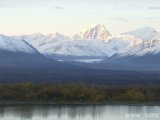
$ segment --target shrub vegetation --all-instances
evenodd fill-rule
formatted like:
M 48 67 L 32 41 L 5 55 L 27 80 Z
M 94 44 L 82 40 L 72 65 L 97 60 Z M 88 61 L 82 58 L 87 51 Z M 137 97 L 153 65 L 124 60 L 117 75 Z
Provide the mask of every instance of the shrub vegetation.
M 29 83 L 25 83 L 23 84 L 16 84 L 0 85 L 0 101 L 36 101 L 57 102 L 106 102 L 118 102 L 116 101 L 122 102 L 120 101 L 127 102 L 132 101 L 136 102 L 151 101 L 160 101 L 160 87 L 139 87 L 135 86 L 125 87 L 103 87 L 97 86 L 77 85 L 59 85 L 39 84 L 37 85 Z

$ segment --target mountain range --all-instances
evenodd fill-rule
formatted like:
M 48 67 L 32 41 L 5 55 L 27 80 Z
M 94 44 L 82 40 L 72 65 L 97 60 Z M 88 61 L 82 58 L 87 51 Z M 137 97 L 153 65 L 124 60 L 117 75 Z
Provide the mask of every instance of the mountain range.
M 26 80 L 33 81 L 55 81 L 66 80 L 71 81 L 88 80 L 89 84 L 92 81 L 101 82 L 112 82 L 113 80 L 120 79 L 127 80 L 132 77 L 137 76 L 144 81 L 144 75 L 147 76 L 146 79 L 149 79 L 155 75 L 155 80 L 159 79 L 156 73 L 151 72 L 146 74 L 147 73 L 128 72 L 128 70 L 137 71 L 159 71 L 160 65 L 160 33 L 152 27 L 146 27 L 135 30 L 134 31 L 126 32 L 116 36 L 114 36 L 108 31 L 104 25 L 98 24 L 81 31 L 82 32 L 77 33 L 72 37 L 65 36 L 59 33 L 44 35 L 40 33 L 29 35 L 12 36 L 0 35 L 0 82 L 13 81 L 21 81 Z M 127 73 L 122 71 L 127 70 Z M 103 81 L 97 81 L 97 79 L 101 80 Z
M 129 55 L 138 56 L 142 56 L 148 54 L 158 54 L 160 51 L 159 45 L 160 37 L 160 33 L 153 28 L 151 27 L 146 27 L 135 30 L 134 31 L 126 32 L 116 36 L 111 35 L 111 33 L 106 29 L 104 25 L 98 24 L 96 25 L 91 27 L 83 30 L 80 32 L 76 34 L 71 38 L 58 33 L 51 34 L 47 35 L 39 34 L 41 33 L 31 35 L 13 36 L 11 37 L 17 40 L 22 40 L 26 42 L 32 46 L 36 49 L 42 54 L 48 57 L 55 59 L 58 57 L 64 58 L 74 57 L 78 57 L 80 58 L 85 57 L 92 58 L 107 57 L 111 57 L 118 54 L 120 56 L 125 56 Z
M 70 60 L 74 60 L 78 61 L 79 59 L 82 61 L 81 59 L 91 59 L 110 58 L 116 56 L 121 57 L 132 56 L 141 57 L 149 54 L 152 55 L 156 55 L 160 53 L 160 33 L 153 28 L 151 27 L 146 27 L 135 30 L 128 32 L 126 32 L 116 36 L 111 35 L 111 33 L 107 30 L 105 26 L 100 24 L 98 24 L 87 28 L 76 34 L 71 38 L 72 37 L 65 36 L 59 33 L 44 35 L 40 33 L 29 35 L 13 36 L 9 36 L 1 35 L 0 38 L 1 43 L 0 48 L 0 49 L 14 52 L 31 53 L 35 53 L 37 52 L 47 57 L 61 61 Z
M 85 29 L 80 32 L 76 34 L 71 38 L 58 33 L 51 34 L 47 35 L 39 34 L 41 33 L 30 35 L 12 36 L 12 38 L 17 39 L 23 40 L 29 43 L 41 53 L 47 56 L 61 55 L 64 56 L 105 56 L 109 57 L 117 53 L 128 52 L 129 49 L 141 44 L 141 45 L 148 44 L 153 40 L 157 40 L 158 41 L 160 37 L 160 33 L 158 32 L 154 29 L 150 27 L 146 27 L 129 32 L 123 33 L 121 35 L 113 36 L 107 30 L 104 25 L 96 24 L 98 25 L 92 26 L 90 27 L 92 28 Z

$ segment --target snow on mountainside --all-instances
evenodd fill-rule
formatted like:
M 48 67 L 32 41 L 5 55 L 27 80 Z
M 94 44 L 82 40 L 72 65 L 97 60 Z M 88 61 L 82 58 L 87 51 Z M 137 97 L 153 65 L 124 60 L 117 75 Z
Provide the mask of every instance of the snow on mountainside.
M 32 45 L 38 50 L 40 50 L 38 51 L 42 53 L 46 53 L 49 52 L 45 50 L 51 48 L 52 48 L 53 44 L 54 44 L 57 42 L 67 41 L 65 40 L 69 41 L 71 40 L 70 38 L 62 35 L 58 33 L 51 34 L 45 35 L 38 33 L 40 34 L 25 35 L 19 36 L 18 38 L 18 36 L 15 38 L 19 39 L 24 40 L 31 44 Z
M 111 50 L 107 48 L 103 41 L 95 39 L 91 40 L 84 40 L 84 41 L 77 39 L 74 40 L 68 37 L 62 35 L 58 33 L 54 33 L 56 34 L 43 35 L 41 34 L 25 35 L 18 37 L 15 38 L 21 39 L 26 41 L 32 45 L 37 49 L 43 54 L 47 56 L 57 55 L 72 56 L 110 56 L 113 54 Z M 104 26 L 98 25 L 95 29 L 101 32 L 105 32 L 103 30 L 105 29 Z M 102 27 L 101 29 L 98 27 Z
M 18 37 L 16 38 L 24 40 L 31 44 L 43 54 L 47 56 L 57 55 L 72 56 L 110 56 L 113 54 L 111 50 L 107 48 L 103 41 L 97 40 L 83 40 L 85 41 L 79 40 L 73 40 L 68 37 L 55 33 L 57 34 L 51 34 L 46 36 L 41 34 L 27 35 L 29 36 L 23 36 Z
M 48 53 L 50 55 L 55 54 L 59 55 L 63 55 L 68 56 L 66 55 L 73 56 L 105 56 L 109 57 L 116 53 L 118 53 L 125 50 L 127 48 L 131 46 L 137 45 L 138 44 L 142 42 L 143 41 L 133 36 L 129 35 L 122 35 L 111 37 L 110 35 L 105 38 L 105 42 L 104 39 L 95 39 L 98 37 L 90 37 L 92 36 L 93 36 L 92 31 L 89 37 L 84 37 L 80 39 L 76 37 L 74 37 L 74 40 L 69 40 L 71 41 L 66 40 L 64 41 L 60 41 L 54 44 L 52 44 L 52 47 L 48 48 L 47 48 L 43 51 L 48 51 L 45 53 Z M 97 26 L 99 28 L 95 30 L 97 30 L 101 31 L 106 30 L 105 27 L 99 24 L 94 28 L 94 30 Z M 103 28 L 100 30 L 99 30 L 100 28 L 99 27 Z
M 83 41 L 79 40 L 76 40 L 72 41 L 66 41 L 58 42 L 54 44 L 53 44 L 51 48 L 46 48 L 45 51 L 50 55 L 54 53 L 54 54 L 63 55 L 68 56 L 66 55 L 73 56 L 111 56 L 113 54 L 111 50 L 107 48 L 103 41 L 97 40 L 89 40 Z
M 146 27 L 142 28 L 132 31 L 124 33 L 122 34 L 125 35 L 132 35 L 143 40 L 151 40 L 155 39 L 160 38 L 160 33 L 153 28 L 151 27 Z
M 105 43 L 106 45 L 106 47 L 111 49 L 114 54 L 119 53 L 125 52 L 129 48 L 133 46 L 135 46 L 143 42 L 142 41 L 142 40 L 131 35 L 120 35 L 112 37 Z
M 144 41 L 141 43 L 128 49 L 125 53 L 124 53 L 119 56 L 132 56 L 130 55 L 139 56 L 143 56 L 148 54 L 152 55 L 156 55 L 156 54 L 160 53 L 160 39 L 153 39 L 155 40 L 145 41 Z
M 54 60 L 51 60 L 46 57 L 43 55 L 35 48 L 27 42 L 22 39 L 19 38 L 14 36 L 10 37 L 2 35 L 0 35 L 0 68 L 1 70 L 4 69 L 8 71 L 11 67 L 15 72 L 20 68 L 23 69 L 27 71 L 27 75 L 30 71 L 29 72 L 27 68 L 37 68 L 37 67 L 41 69 L 41 68 L 48 67 L 48 66 L 51 67 L 51 66 L 58 69 L 59 68 L 66 67 L 70 66 L 69 65 L 58 62 Z M 35 38 L 37 38 L 41 37 L 41 35 L 36 33 Z
M 104 56 L 109 57 L 113 55 L 122 51 L 124 51 L 129 47 L 139 44 L 139 43 L 143 41 L 133 36 L 129 35 L 110 36 L 110 35 L 105 38 L 107 40 L 103 41 L 105 40 L 96 39 L 97 37 L 98 36 L 94 36 L 92 40 L 91 38 L 93 37 L 88 37 L 91 39 L 86 38 L 83 40 L 76 38 L 78 39 L 72 39 L 70 38 L 57 33 L 53 34 L 45 35 L 40 34 L 26 35 L 21 36 L 18 38 L 26 41 L 32 45 L 37 49 L 43 54 L 47 56 L 52 56 L 56 55 L 67 56 Z M 96 30 L 97 30 L 99 36 L 103 30 L 106 30 L 104 26 L 99 24 L 93 28 Z M 88 36 L 93 36 L 92 31 L 91 34 Z
M 110 57 L 115 54 L 124 55 L 135 55 L 133 54 L 140 55 L 147 54 L 151 52 L 152 53 L 160 52 L 159 49 L 159 40 L 158 38 L 160 34 L 155 29 L 148 27 L 143 28 L 130 32 L 125 33 L 121 35 L 115 36 L 111 36 L 111 35 L 106 29 L 104 25 L 102 25 L 98 24 L 98 25 L 92 27 L 82 32 L 81 32 L 72 38 L 62 35 L 58 33 L 46 35 L 40 34 L 41 33 L 30 35 L 25 35 L 14 37 L 16 39 L 23 41 L 23 40 L 29 43 L 41 53 L 44 55 L 51 57 L 58 56 L 78 56 L 83 57 L 81 56 L 98 57 Z
M 77 40 L 77 39 L 82 40 L 86 40 L 91 39 L 89 40 L 93 39 L 106 40 L 112 35 L 107 31 L 107 30 L 105 26 L 100 24 L 96 24 L 98 25 L 95 25 L 90 28 L 85 29 L 79 33 L 75 35 L 74 36 L 73 38 Z
M 6 50 L 4 51 L 15 52 L 19 52 L 31 54 L 32 53 L 37 53 L 38 51 L 25 41 L 23 40 L 19 40 L 12 38 L 14 37 L 3 36 L 5 35 L 0 35 L 0 49 L 1 51 L 4 50 L 2 51 Z
M 141 42 L 141 40 L 133 36 L 129 35 L 119 35 L 119 36 L 107 38 L 109 39 L 105 42 L 100 40 L 95 39 L 91 40 L 72 40 L 66 37 L 63 37 L 61 36 L 62 39 L 57 39 L 61 37 L 45 37 L 43 35 L 43 39 L 41 36 L 40 38 L 30 37 L 22 38 L 31 44 L 35 47 L 42 53 L 48 56 L 56 55 L 73 56 L 105 56 L 109 57 L 116 53 L 117 53 L 129 47 L 137 44 Z

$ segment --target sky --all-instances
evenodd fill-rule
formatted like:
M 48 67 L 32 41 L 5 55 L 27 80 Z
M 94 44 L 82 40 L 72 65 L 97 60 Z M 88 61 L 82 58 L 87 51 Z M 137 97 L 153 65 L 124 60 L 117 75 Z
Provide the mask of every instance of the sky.
M 151 26 L 160 31 L 160 0 L 0 0 L 0 34 L 11 35 L 31 34 L 36 33 L 40 33 L 47 34 L 51 33 L 58 32 L 65 35 L 71 36 L 85 28 L 93 24 L 99 24 L 97 23 L 104 24 L 107 28 L 111 34 L 116 35 L 128 31 L 147 26 Z

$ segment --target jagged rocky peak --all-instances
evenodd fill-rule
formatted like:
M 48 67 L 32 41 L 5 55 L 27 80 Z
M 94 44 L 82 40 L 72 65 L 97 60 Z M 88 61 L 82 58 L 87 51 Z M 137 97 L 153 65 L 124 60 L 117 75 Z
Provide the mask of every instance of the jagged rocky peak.
M 107 40 L 111 35 L 107 30 L 105 26 L 101 24 L 95 24 L 97 25 L 92 25 L 92 26 L 83 30 L 79 33 L 74 36 L 74 39 L 88 40 L 95 39 L 103 40 Z

